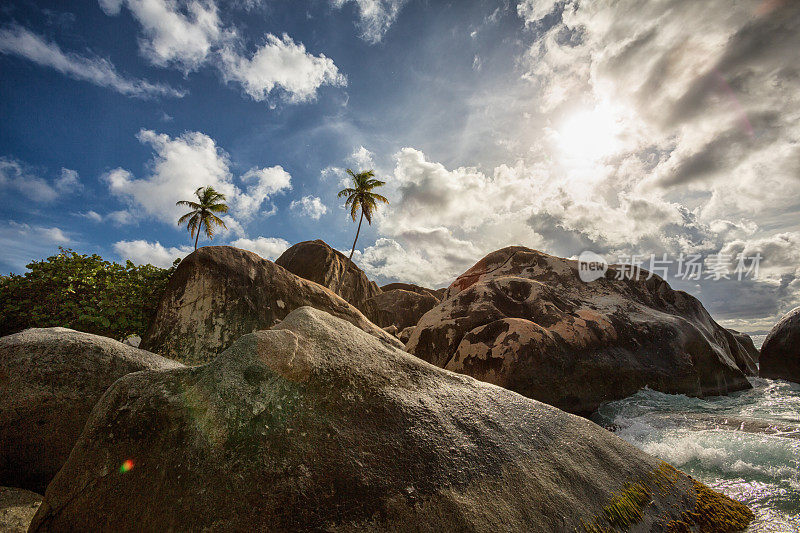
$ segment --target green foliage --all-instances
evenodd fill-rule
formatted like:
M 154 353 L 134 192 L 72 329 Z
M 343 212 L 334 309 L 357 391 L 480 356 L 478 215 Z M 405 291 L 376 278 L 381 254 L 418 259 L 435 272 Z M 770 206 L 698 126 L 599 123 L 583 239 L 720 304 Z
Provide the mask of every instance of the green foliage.
M 98 255 L 82 255 L 70 250 L 61 249 L 58 254 L 41 261 L 35 261 L 26 266 L 30 270 L 23 275 L 0 276 L 0 337 L 31 327 L 65 327 L 122 340 L 129 335 L 143 335 L 155 311 L 166 285 L 178 262 L 167 270 L 150 265 L 136 266 L 130 260 L 124 265 L 105 261 Z

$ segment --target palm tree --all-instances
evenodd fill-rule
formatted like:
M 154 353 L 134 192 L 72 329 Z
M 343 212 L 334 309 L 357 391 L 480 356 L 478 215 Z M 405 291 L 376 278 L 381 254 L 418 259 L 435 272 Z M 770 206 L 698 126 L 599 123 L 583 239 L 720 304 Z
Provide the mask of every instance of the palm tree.
M 359 209 L 362 211 L 353 245 L 348 261 L 348 269 L 352 262 L 352 258 L 363 220 L 365 217 L 370 225 L 372 216 L 377 207 L 377 202 L 389 203 L 385 197 L 379 194 L 371 192 L 375 188 L 385 185 L 385 183 L 374 178 L 374 174 L 373 170 L 363 171 L 356 174 L 350 169 L 346 169 L 353 181 L 353 187 L 341 190 L 338 194 L 338 198 L 347 197 L 345 208 L 350 207 L 350 214 L 354 223 Z M 344 276 L 338 281 L 336 292 L 337 292 Z
M 178 225 L 181 225 L 188 219 L 187 227 L 192 237 L 195 237 L 195 250 L 197 250 L 198 241 L 201 229 L 205 228 L 205 232 L 209 239 L 213 239 L 214 231 L 216 226 L 220 226 L 227 229 L 225 222 L 214 213 L 228 213 L 228 207 L 224 202 L 226 199 L 225 195 L 216 191 L 213 187 L 208 186 L 204 188 L 200 187 L 194 192 L 199 202 L 189 201 L 180 201 L 176 202 L 176 206 L 189 206 L 192 210 L 181 217 L 178 221 Z

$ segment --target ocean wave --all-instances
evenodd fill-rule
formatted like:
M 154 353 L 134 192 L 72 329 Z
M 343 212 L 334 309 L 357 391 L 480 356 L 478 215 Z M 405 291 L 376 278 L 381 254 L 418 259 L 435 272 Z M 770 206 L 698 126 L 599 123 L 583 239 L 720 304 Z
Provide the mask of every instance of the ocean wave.
M 730 496 L 746 503 L 756 512 L 756 520 L 748 532 L 770 533 L 781 531 L 800 531 L 800 385 L 759 378 L 751 378 L 754 389 L 726 396 L 701 399 L 680 395 L 670 395 L 648 389 L 641 390 L 634 396 L 602 406 L 595 415 L 594 420 L 611 429 L 619 436 L 648 453 L 660 458 Z

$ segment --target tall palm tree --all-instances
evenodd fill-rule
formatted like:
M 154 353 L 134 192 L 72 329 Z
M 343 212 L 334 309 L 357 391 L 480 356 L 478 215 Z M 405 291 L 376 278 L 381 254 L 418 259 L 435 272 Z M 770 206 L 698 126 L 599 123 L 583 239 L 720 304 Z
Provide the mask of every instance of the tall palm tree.
M 192 237 L 195 237 L 195 251 L 197 248 L 200 232 L 205 227 L 205 232 L 209 239 L 212 239 L 215 232 L 215 227 L 220 226 L 227 229 L 225 222 L 214 213 L 228 213 L 228 207 L 224 202 L 226 199 L 225 195 L 216 191 L 213 187 L 209 186 L 204 188 L 200 187 L 194 192 L 199 202 L 189 201 L 180 201 L 176 202 L 176 206 L 189 206 L 192 210 L 181 217 L 178 221 L 178 225 L 182 225 L 188 219 L 187 227 Z
M 374 174 L 373 170 L 363 171 L 356 174 L 350 169 L 346 170 L 352 179 L 354 187 L 342 189 L 338 194 L 338 198 L 347 197 L 345 208 L 350 207 L 350 214 L 354 223 L 359 209 L 361 210 L 361 214 L 355 238 L 348 261 L 348 269 L 352 262 L 352 258 L 363 220 L 365 217 L 370 225 L 373 213 L 377 208 L 377 202 L 389 203 L 385 197 L 379 194 L 372 192 L 373 189 L 385 185 L 385 183 L 374 178 Z M 341 277 L 337 286 L 337 293 L 344 276 Z

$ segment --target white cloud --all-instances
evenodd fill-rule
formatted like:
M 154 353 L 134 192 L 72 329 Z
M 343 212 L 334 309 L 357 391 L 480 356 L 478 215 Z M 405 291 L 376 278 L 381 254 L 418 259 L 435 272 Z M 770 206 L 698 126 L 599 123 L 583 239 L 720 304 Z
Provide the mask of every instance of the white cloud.
M 79 179 L 79 175 L 77 171 L 65 168 L 62 168 L 60 177 L 55 182 L 55 188 L 61 192 L 69 193 L 78 191 L 82 189 L 82 185 Z
M 258 237 L 254 239 L 241 238 L 231 242 L 231 246 L 240 248 L 251 251 L 268 260 L 274 260 L 282 254 L 291 245 L 285 240 L 280 238 L 268 237 Z
M 103 58 L 82 56 L 74 53 L 64 53 L 57 44 L 50 42 L 20 26 L 14 25 L 0 30 L 0 53 L 17 55 L 45 67 L 52 68 L 59 72 L 75 79 L 87 81 L 102 87 L 107 87 L 127 96 L 143 98 L 161 96 L 181 97 L 185 95 L 184 91 L 174 89 L 166 85 L 151 83 L 145 80 L 129 79 L 119 74 L 111 62 Z
M 15 190 L 32 200 L 40 202 L 52 202 L 60 196 L 67 195 L 80 191 L 83 187 L 79 179 L 78 173 L 74 170 L 62 168 L 59 176 L 52 183 L 36 175 L 35 171 L 20 161 L 10 158 L 0 157 L 0 188 L 7 187 Z
M 101 8 L 107 15 L 112 16 L 119 14 L 122 8 L 123 0 L 98 0 L 99 4 Z
M 314 99 L 319 88 L 324 85 L 346 86 L 346 79 L 331 59 L 322 54 L 316 56 L 307 52 L 304 46 L 285 34 L 280 38 L 270 33 L 264 35 L 264 43 L 251 54 L 242 52 L 245 43 L 236 27 L 224 27 L 215 2 L 196 0 L 99 0 L 101 8 L 109 15 L 117 15 L 124 4 L 141 26 L 142 34 L 139 40 L 140 52 L 151 64 L 162 67 L 175 67 L 187 74 L 206 64 L 213 64 L 220 72 L 225 81 L 238 83 L 250 97 L 257 101 L 267 100 L 276 93 L 280 93 L 285 101 L 292 103 L 306 102 Z M 252 1 L 241 5 L 246 8 L 255 7 Z
M 518 15 L 528 24 L 532 24 L 542 19 L 547 15 L 554 11 L 556 6 L 560 0 L 521 0 L 517 7 Z
M 78 215 L 93 221 L 99 223 L 103 221 L 103 216 L 96 212 L 97 211 L 90 210 L 85 213 L 79 213 Z
M 374 154 L 363 146 L 359 146 L 348 158 L 349 162 L 353 163 L 356 172 L 363 170 L 375 169 Z
M 77 213 L 77 215 L 97 223 L 107 221 L 118 227 L 135 223 L 137 219 L 134 214 L 127 210 L 116 210 L 103 215 L 93 210 L 90 210 L 84 213 Z
M 349 166 L 355 173 L 364 170 L 377 170 L 374 160 L 374 153 L 362 146 L 358 146 L 345 160 L 345 164 Z M 322 169 L 320 176 L 323 182 L 329 182 L 332 178 L 336 178 L 336 185 L 340 188 L 348 187 L 352 184 L 352 180 L 345 168 L 336 166 L 328 166 Z
M 0 188 L 9 188 L 14 189 L 30 199 L 35 201 L 44 202 L 52 202 L 58 197 L 58 193 L 48 182 L 41 178 L 32 174 L 22 163 L 16 160 L 7 158 L 0 158 Z
M 159 267 L 166 268 L 171 267 L 175 259 L 182 258 L 192 252 L 193 248 L 189 246 L 173 247 L 166 248 L 158 242 L 153 243 L 142 240 L 126 241 L 122 240 L 113 244 L 113 248 L 122 261 L 129 260 L 138 265 L 151 264 Z
M 303 196 L 300 200 L 293 200 L 290 205 L 290 209 L 306 217 L 308 217 L 314 220 L 319 220 L 327 211 L 327 207 L 324 205 L 319 197 L 311 196 Z
M 132 224 L 136 222 L 137 220 L 136 216 L 128 210 L 117 210 L 109 213 L 105 216 L 105 219 L 110 221 L 116 226 L 122 226 Z
M 359 27 L 362 33 L 362 38 L 371 44 L 375 44 L 381 41 L 384 35 L 395 21 L 399 13 L 407 0 L 331 0 L 334 7 L 341 8 L 348 3 L 353 3 L 358 11 L 359 19 Z
M 339 86 L 346 86 L 346 78 L 339 71 L 333 61 L 322 54 L 315 56 L 307 52 L 302 43 L 296 43 L 285 33 L 282 38 L 267 33 L 265 44 L 256 50 L 250 60 L 242 56 L 229 47 L 224 48 L 221 53 L 221 71 L 226 81 L 234 81 L 241 84 L 247 94 L 257 101 L 266 100 L 275 89 L 281 91 L 288 101 L 295 103 L 313 100 L 319 87 L 324 85 Z
M 276 193 L 283 192 L 291 189 L 291 177 L 280 165 L 262 169 L 252 168 L 241 177 L 242 181 L 248 184 L 246 192 L 239 194 L 236 198 L 238 212 L 245 218 L 249 218 L 255 215 L 263 203 Z M 275 213 L 276 209 L 274 206 L 265 214 L 270 215 Z
M 112 193 L 133 203 L 141 212 L 172 225 L 187 209 L 175 205 L 176 201 L 192 199 L 197 188 L 209 186 L 226 195 L 226 200 L 231 209 L 230 215 L 223 217 L 232 233 L 239 235 L 244 234 L 239 217 L 246 220 L 254 216 L 273 194 L 282 192 L 291 188 L 291 177 L 279 166 L 261 169 L 255 168 L 245 173 L 241 180 L 248 186 L 244 191 L 234 183 L 234 178 L 230 170 L 230 159 L 228 154 L 216 145 L 215 141 L 206 135 L 198 132 L 187 132 L 176 138 L 142 129 L 137 137 L 144 144 L 150 145 L 156 154 L 148 166 L 150 173 L 146 178 L 137 179 L 127 170 L 120 168 L 114 169 L 104 174 L 103 178 Z M 276 209 L 272 205 L 266 215 L 274 213 Z
M 23 271 L 30 261 L 43 259 L 57 251 L 57 247 L 69 245 L 71 241 L 70 237 L 62 230 L 56 227 L 34 226 L 27 224 L 10 221 L 0 225 L 0 248 L 3 252 L 0 256 L 0 264 L 19 273 Z
M 213 48 L 225 34 L 221 24 L 216 4 L 212 1 L 188 0 L 100 0 L 100 5 L 107 14 L 114 15 L 119 13 L 123 4 L 127 7 L 141 26 L 143 35 L 139 39 L 140 53 L 153 64 L 161 67 L 175 66 L 187 73 L 195 70 L 206 61 Z

